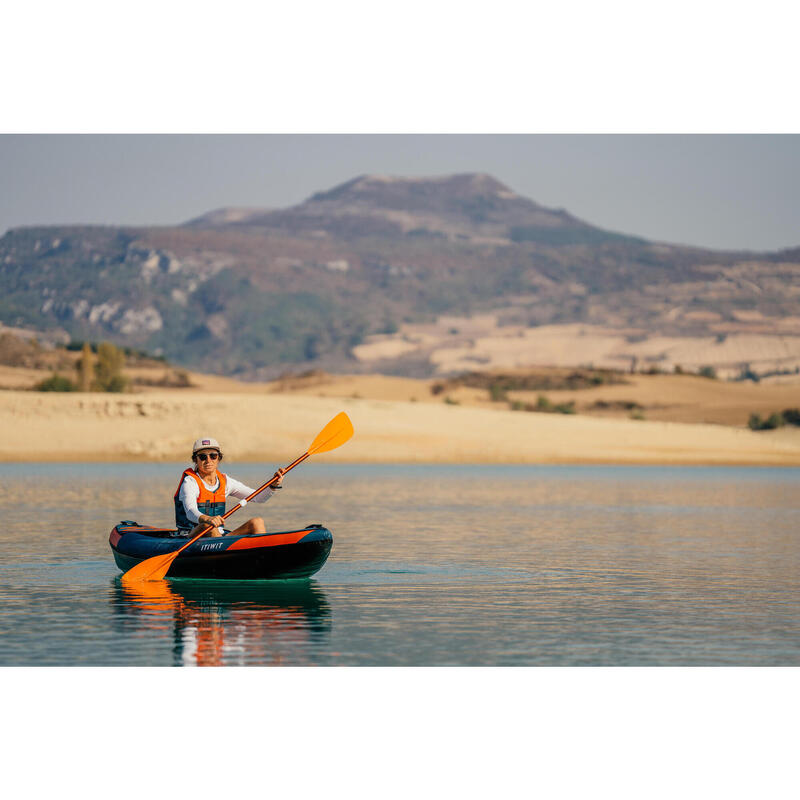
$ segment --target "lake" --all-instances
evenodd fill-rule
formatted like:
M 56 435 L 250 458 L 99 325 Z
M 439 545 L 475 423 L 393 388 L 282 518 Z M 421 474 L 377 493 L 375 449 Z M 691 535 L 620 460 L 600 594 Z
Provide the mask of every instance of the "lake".
M 421 466 L 304 464 L 285 478 L 285 490 L 258 510 L 273 532 L 319 522 L 332 529 L 335 543 L 327 564 L 308 582 L 160 581 L 133 591 L 123 588 L 108 543 L 109 530 L 122 518 L 165 527 L 172 524 L 172 499 L 182 464 L 78 464 L 3 464 L 0 469 L 3 484 L 0 574 L 0 664 L 21 666 L 168 665 L 579 666 L 800 665 L 800 469 L 564 466 Z M 231 464 L 227 471 L 254 487 L 269 478 L 277 465 Z M 242 510 L 230 520 L 238 525 L 248 517 Z

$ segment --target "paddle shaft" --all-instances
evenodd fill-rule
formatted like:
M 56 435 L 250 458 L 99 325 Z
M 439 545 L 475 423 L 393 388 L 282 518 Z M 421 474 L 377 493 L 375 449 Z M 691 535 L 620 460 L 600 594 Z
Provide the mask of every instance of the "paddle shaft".
M 277 476 L 273 476 L 272 478 L 250 494 L 247 498 L 238 503 L 222 516 L 223 520 L 227 518 L 248 503 L 251 499 L 270 486 L 277 480 Z M 207 525 L 201 531 L 179 548 L 171 553 L 176 556 L 195 542 L 211 530 L 215 526 Z M 310 456 L 310 452 L 306 452 L 283 470 L 284 474 L 292 469 Z

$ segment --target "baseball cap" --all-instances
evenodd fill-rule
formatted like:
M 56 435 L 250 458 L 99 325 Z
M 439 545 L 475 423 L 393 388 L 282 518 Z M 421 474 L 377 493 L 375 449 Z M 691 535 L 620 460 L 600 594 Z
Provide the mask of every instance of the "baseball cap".
M 195 455 L 199 450 L 210 449 L 215 449 L 219 452 L 221 452 L 221 447 L 216 439 L 209 437 L 203 437 L 196 440 L 193 445 L 192 451 L 192 455 Z

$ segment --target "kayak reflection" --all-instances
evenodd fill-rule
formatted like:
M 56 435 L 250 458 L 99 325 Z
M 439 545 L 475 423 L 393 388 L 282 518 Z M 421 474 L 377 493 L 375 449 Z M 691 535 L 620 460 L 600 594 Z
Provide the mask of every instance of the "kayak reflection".
M 146 581 L 124 586 L 118 576 L 114 581 L 115 607 L 124 617 L 134 617 L 147 630 L 164 634 L 170 626 L 173 644 L 173 664 L 179 666 L 226 666 L 298 664 L 313 664 L 312 655 L 327 638 L 331 629 L 330 607 L 324 593 L 316 583 L 308 580 L 286 581 L 252 581 L 242 582 L 177 580 Z

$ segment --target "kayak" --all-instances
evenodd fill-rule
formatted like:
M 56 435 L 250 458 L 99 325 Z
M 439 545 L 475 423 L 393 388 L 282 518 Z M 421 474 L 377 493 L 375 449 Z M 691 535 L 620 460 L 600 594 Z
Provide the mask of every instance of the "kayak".
M 333 539 L 331 531 L 319 524 L 312 524 L 300 530 L 261 534 L 202 537 L 176 556 L 165 577 L 228 579 L 287 579 L 306 578 L 317 572 L 324 564 L 331 550 Z M 126 520 L 116 525 L 110 533 L 109 541 L 116 564 L 121 570 L 126 571 L 148 558 L 173 552 L 185 544 L 188 538 L 173 529 L 157 528 Z

